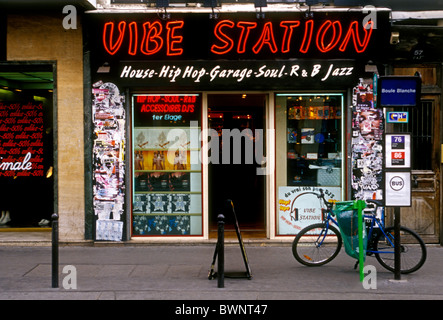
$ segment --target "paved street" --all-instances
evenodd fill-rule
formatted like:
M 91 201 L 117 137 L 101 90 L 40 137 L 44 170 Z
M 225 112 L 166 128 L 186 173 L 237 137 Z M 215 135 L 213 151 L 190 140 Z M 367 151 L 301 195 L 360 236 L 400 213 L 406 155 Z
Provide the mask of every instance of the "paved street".
M 443 299 L 443 248 L 439 246 L 428 246 L 428 258 L 424 267 L 414 274 L 402 275 L 402 281 L 393 281 L 393 274 L 384 270 L 374 258 L 367 258 L 365 265 L 374 265 L 377 271 L 377 288 L 368 290 L 363 288 L 358 271 L 353 269 L 354 260 L 346 255 L 343 250 L 336 260 L 323 267 L 311 268 L 300 265 L 294 259 L 289 245 L 246 245 L 246 252 L 248 256 L 253 278 L 251 280 L 226 278 L 224 288 L 217 288 L 217 280 L 207 280 L 214 250 L 214 245 L 193 245 L 104 246 L 70 246 L 60 247 L 60 259 L 59 288 L 51 288 L 51 247 L 28 247 L 6 246 L 0 247 L 0 299 L 80 299 L 84 300 L 107 299 L 124 300 L 128 299 L 179 300 L 257 300 L 328 299 Z M 246 271 L 238 245 L 228 245 L 225 250 L 225 271 Z M 69 289 L 73 284 L 77 287 Z

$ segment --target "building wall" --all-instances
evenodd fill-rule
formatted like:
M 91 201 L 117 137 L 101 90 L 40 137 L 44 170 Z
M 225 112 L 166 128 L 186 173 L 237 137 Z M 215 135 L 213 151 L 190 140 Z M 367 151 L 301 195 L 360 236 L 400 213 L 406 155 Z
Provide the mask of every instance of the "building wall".
M 83 62 L 82 29 L 79 21 L 76 29 L 64 29 L 62 24 L 64 15 L 60 14 L 44 15 L 34 15 L 30 18 L 26 15 L 8 15 L 7 30 L 7 61 L 14 61 L 52 60 L 57 62 L 57 71 L 56 82 L 57 94 L 56 98 L 58 139 L 57 151 L 58 155 L 57 163 L 58 187 L 58 210 L 60 225 L 60 241 L 79 241 L 84 239 L 84 230 L 85 226 L 84 217 L 85 204 L 84 197 L 84 137 L 83 78 Z

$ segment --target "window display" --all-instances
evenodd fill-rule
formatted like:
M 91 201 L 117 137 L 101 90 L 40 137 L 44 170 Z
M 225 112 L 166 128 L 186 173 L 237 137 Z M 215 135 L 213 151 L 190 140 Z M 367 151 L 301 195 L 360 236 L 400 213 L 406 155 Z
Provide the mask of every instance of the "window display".
M 322 205 L 316 196 L 320 188 L 324 189 L 327 199 L 336 200 L 341 199 L 343 170 L 343 163 L 342 159 L 343 151 L 342 136 L 343 121 L 342 116 L 344 99 L 342 94 L 276 94 L 276 121 L 280 124 L 286 124 L 286 126 L 277 126 L 277 160 L 278 212 L 279 216 L 277 234 L 295 234 L 305 226 L 312 223 L 321 222 L 322 218 Z
M 201 163 L 199 159 L 200 149 L 199 135 L 200 129 L 200 114 L 201 97 L 197 94 L 149 94 L 149 95 L 133 95 L 134 120 L 133 137 L 133 178 L 133 236 L 154 235 L 202 235 L 202 230 Z

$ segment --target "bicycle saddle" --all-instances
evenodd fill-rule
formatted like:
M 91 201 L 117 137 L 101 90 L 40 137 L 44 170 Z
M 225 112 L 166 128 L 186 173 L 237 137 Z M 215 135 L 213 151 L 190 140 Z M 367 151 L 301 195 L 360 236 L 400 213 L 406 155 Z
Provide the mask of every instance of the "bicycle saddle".
M 383 205 L 382 201 L 378 200 L 375 200 L 369 199 L 365 201 L 367 202 L 365 203 L 372 203 L 376 205 L 377 206 L 383 206 Z

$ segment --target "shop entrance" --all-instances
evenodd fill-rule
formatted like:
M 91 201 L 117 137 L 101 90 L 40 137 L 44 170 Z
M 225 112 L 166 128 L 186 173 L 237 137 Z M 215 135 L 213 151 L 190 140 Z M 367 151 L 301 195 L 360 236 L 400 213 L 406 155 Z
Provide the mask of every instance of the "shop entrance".
M 216 237 L 217 229 L 217 216 L 224 205 L 227 199 L 232 199 L 241 232 L 243 237 L 266 238 L 266 193 L 265 176 L 257 174 L 262 164 L 263 157 L 266 153 L 265 138 L 265 130 L 266 126 L 265 115 L 267 95 L 261 94 L 209 94 L 208 99 L 208 121 L 210 129 L 209 158 L 209 225 L 210 237 Z M 225 228 L 227 237 L 235 236 L 234 219 L 227 215 Z

